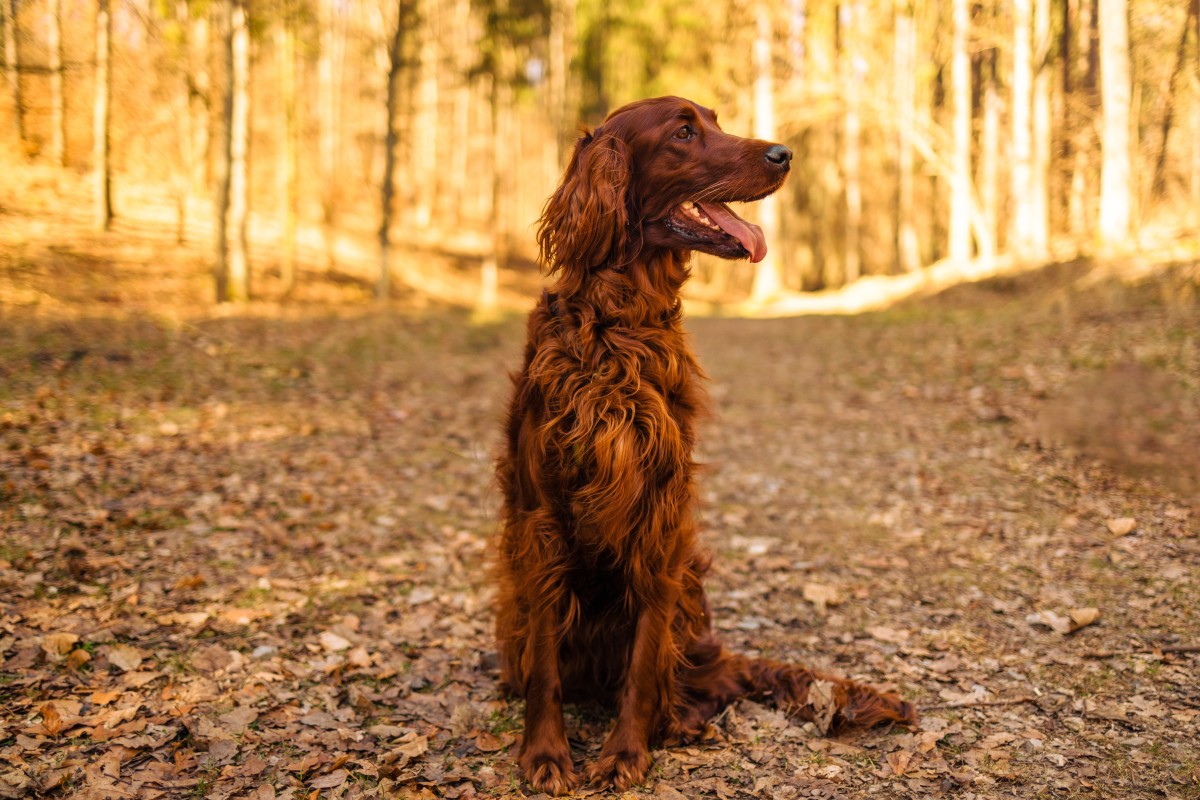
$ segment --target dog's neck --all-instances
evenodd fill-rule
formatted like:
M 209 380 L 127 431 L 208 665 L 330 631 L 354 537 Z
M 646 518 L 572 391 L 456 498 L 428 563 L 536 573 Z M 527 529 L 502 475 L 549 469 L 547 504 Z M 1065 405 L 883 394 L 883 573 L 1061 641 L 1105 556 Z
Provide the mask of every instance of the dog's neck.
M 580 278 L 561 277 L 552 290 L 552 295 L 565 306 L 590 309 L 589 315 L 607 326 L 617 325 L 632 328 L 656 325 L 678 318 L 680 290 L 690 275 L 688 264 L 691 253 L 686 250 L 662 250 L 652 254 L 641 256 L 625 266 L 605 265 L 595 268 Z

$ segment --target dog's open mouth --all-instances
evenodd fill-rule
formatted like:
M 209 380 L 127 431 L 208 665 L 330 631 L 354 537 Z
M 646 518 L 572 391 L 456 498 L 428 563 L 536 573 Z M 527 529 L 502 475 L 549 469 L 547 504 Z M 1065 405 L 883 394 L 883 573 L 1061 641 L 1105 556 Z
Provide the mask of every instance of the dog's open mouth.
M 724 203 L 709 201 L 702 202 L 688 201 L 671 209 L 666 218 L 665 223 L 672 231 L 691 242 L 693 247 L 727 258 L 747 258 L 756 263 L 766 257 L 767 247 L 762 230 L 756 225 L 741 218 Z

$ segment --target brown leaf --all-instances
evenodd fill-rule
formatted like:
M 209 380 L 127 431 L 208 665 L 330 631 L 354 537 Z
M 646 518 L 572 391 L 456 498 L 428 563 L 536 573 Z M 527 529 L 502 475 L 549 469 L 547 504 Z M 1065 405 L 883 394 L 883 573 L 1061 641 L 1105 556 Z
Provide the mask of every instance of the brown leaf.
M 487 753 L 498 752 L 508 747 L 514 740 L 513 735 L 505 733 L 501 736 L 497 736 L 483 730 L 475 739 L 475 745 L 482 752 Z
M 120 643 L 107 646 L 107 655 L 109 662 L 123 672 L 129 672 L 137 669 L 144 659 L 144 655 L 136 648 L 130 645 Z
M 79 639 L 78 635 L 67 632 L 48 633 L 42 640 L 42 650 L 53 660 L 60 660 L 70 652 Z
M 310 787 L 316 789 L 331 789 L 342 785 L 349 778 L 349 772 L 344 769 L 338 769 L 328 774 L 312 779 L 309 783 Z
M 809 582 L 803 585 L 803 596 L 805 600 L 813 604 L 819 612 L 824 612 L 828 606 L 837 606 L 841 601 L 837 587 Z
M 907 771 L 913 756 L 913 753 L 906 751 L 901 750 L 890 753 L 888 753 L 886 757 L 887 762 L 896 776 L 903 776 Z
M 1135 518 L 1125 517 L 1123 518 L 1116 518 L 1107 520 L 1106 524 L 1108 529 L 1114 536 L 1119 537 L 1127 535 L 1136 529 L 1137 526 Z
M 900 629 L 895 629 L 885 626 L 873 626 L 866 631 L 874 638 L 880 641 L 889 643 L 900 644 L 906 641 L 911 635 L 911 631 Z
M 330 652 L 338 652 L 346 650 L 352 646 L 350 641 L 339 635 L 330 631 L 324 631 L 319 635 L 319 639 L 323 647 Z
M 813 722 L 818 731 L 823 735 L 828 731 L 837 708 L 833 693 L 834 684 L 829 681 L 818 679 L 810 684 L 806 703 L 812 710 Z
M 1098 608 L 1090 607 L 1074 608 L 1069 611 L 1070 623 L 1069 632 L 1074 632 L 1093 623 L 1099 618 L 1100 614 Z

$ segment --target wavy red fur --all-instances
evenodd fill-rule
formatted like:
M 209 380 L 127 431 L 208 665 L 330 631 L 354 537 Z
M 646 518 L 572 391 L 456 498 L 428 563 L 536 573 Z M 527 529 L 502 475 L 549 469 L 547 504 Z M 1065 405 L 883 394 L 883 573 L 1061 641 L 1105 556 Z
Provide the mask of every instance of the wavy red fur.
M 671 743 L 698 736 L 714 713 L 741 696 L 770 700 L 800 717 L 832 726 L 916 721 L 913 707 L 893 694 L 803 668 L 729 654 L 714 636 L 702 582 L 710 561 L 695 539 L 694 424 L 706 409 L 702 374 L 682 329 L 679 297 L 692 248 L 742 258 L 747 251 L 735 238 L 688 220 L 680 205 L 696 198 L 716 202 L 763 197 L 782 185 L 791 153 L 779 145 L 724 134 L 710 111 L 678 98 L 660 98 L 626 106 L 579 140 L 561 185 L 545 207 L 538 236 L 544 266 L 558 280 L 529 316 L 527 346 L 506 423 L 506 446 L 496 466 L 505 501 L 498 557 L 498 638 L 503 684 L 526 699 L 525 731 L 518 762 L 534 788 L 559 795 L 579 784 L 564 732 L 563 700 L 588 700 L 617 705 L 617 724 L 586 776 L 591 782 L 623 789 L 642 781 L 650 764 L 649 745 L 655 739 Z M 810 696 L 820 680 L 823 702 Z

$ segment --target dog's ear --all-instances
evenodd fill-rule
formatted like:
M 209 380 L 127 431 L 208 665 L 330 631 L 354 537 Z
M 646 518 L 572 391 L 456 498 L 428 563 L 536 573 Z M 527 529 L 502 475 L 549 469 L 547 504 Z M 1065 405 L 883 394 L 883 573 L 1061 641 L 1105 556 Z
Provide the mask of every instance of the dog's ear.
M 624 140 L 601 129 L 591 133 L 585 133 L 577 142 L 569 165 L 557 190 L 544 207 L 537 234 L 541 263 L 549 275 L 561 271 L 566 279 L 580 281 L 595 267 L 609 262 L 624 263 L 628 239 L 628 198 L 632 166 L 630 150 Z

